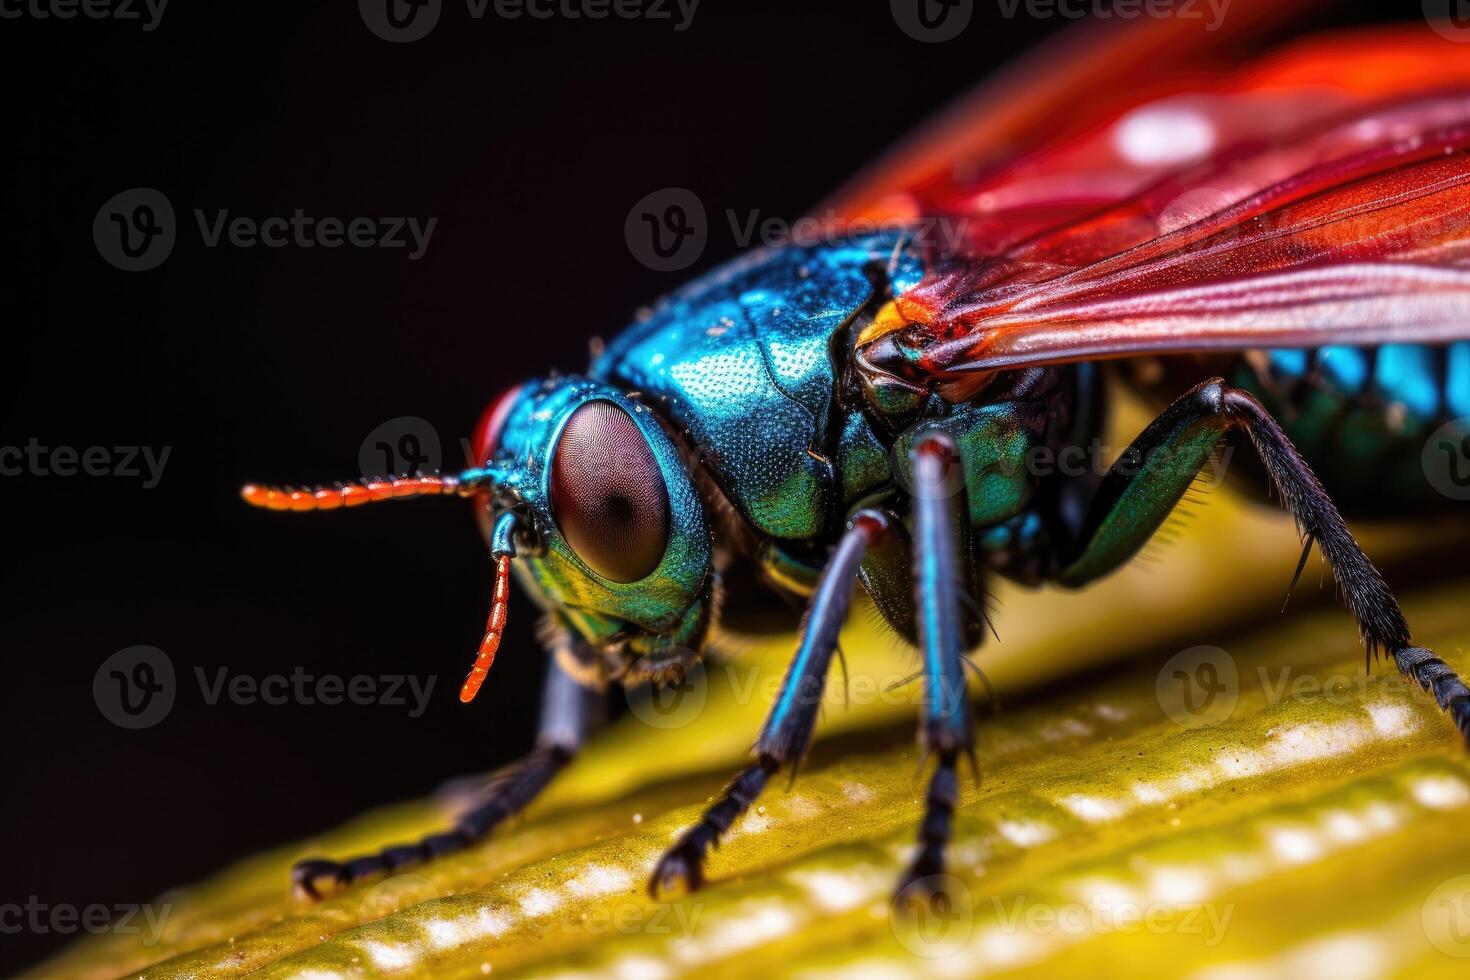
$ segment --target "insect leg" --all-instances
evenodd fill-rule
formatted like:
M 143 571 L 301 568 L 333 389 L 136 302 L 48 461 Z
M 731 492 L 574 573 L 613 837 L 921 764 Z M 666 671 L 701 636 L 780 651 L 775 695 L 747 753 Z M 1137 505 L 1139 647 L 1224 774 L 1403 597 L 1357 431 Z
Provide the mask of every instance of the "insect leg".
M 1180 397 L 1151 422 L 1109 470 L 1093 495 L 1072 548 L 1062 555 L 1062 568 L 1056 577 L 1060 584 L 1076 588 L 1110 573 L 1131 559 L 1159 528 L 1196 477 L 1232 423 L 1223 412 L 1223 384 L 1219 380 L 1203 383 Z
M 889 522 L 889 530 L 867 550 L 859 572 L 859 578 L 872 603 L 887 624 L 901 637 L 916 647 L 918 642 L 914 598 L 912 553 L 907 531 L 896 514 L 886 511 L 882 513 Z
M 1352 536 L 1337 509 L 1285 433 L 1253 395 L 1212 378 L 1180 397 L 1146 428 L 1104 478 L 1084 520 L 1078 542 L 1057 578 L 1062 584 L 1076 587 L 1107 573 L 1128 560 L 1165 519 L 1224 434 L 1231 429 L 1242 429 L 1249 437 L 1276 488 L 1306 538 L 1316 542 L 1328 560 L 1370 655 L 1384 648 L 1392 654 L 1399 669 L 1432 693 L 1466 739 L 1470 741 L 1470 689 L 1432 652 L 1412 646 L 1407 622 L 1383 579 Z
M 415 843 L 390 846 L 376 853 L 340 862 L 321 858 L 302 860 L 292 867 L 292 881 L 297 891 L 313 899 L 320 898 L 322 884 L 340 888 L 370 875 L 390 872 L 464 849 L 484 838 L 497 824 L 525 808 L 576 754 L 591 724 L 599 717 L 603 697 L 577 683 L 553 661 L 549 664 L 536 745 L 530 753 L 493 777 L 482 791 L 483 799 L 462 815 L 451 830 L 427 837 Z
M 1328 495 L 1278 424 L 1253 395 L 1238 389 L 1225 389 L 1223 406 L 1245 429 L 1303 534 L 1316 541 L 1331 565 L 1370 655 L 1386 648 L 1400 670 L 1433 694 L 1466 740 L 1470 742 L 1470 689 L 1444 662 L 1427 649 L 1412 646 L 1408 625 L 1395 599 L 1379 572 L 1359 547 Z
M 961 752 L 973 756 L 973 732 L 963 666 L 965 639 L 960 596 L 965 580 L 962 543 L 963 523 L 963 463 L 951 438 L 934 430 L 917 438 L 912 450 L 915 579 L 913 586 L 926 698 L 919 733 L 924 750 L 937 755 L 937 766 L 927 790 L 925 815 L 920 826 L 917 851 L 900 880 L 896 898 L 919 897 L 940 887 L 934 877 L 944 871 L 944 848 L 951 835 L 957 791 L 956 761 Z
M 757 761 L 737 775 L 697 824 L 687 830 L 657 863 L 649 884 L 651 894 L 673 889 L 681 880 L 691 891 L 703 885 L 702 865 L 708 851 L 757 797 L 781 766 L 797 764 L 807 747 L 822 698 L 826 676 L 850 602 L 858 570 L 867 549 L 889 532 L 889 519 L 878 511 L 863 511 L 854 516 L 818 582 L 803 623 L 801 641 L 785 675 L 778 697 L 766 720 L 756 746 Z

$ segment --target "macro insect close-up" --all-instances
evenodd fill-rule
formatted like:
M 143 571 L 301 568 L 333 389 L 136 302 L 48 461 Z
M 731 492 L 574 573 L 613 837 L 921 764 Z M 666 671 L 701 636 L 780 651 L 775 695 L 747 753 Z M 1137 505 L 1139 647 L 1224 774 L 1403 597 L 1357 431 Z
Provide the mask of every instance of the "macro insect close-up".
M 588 271 L 645 302 L 628 320 L 588 321 L 574 261 L 519 242 L 521 222 L 479 231 L 436 283 L 469 273 L 476 289 L 442 299 L 410 274 L 332 270 L 308 306 L 273 310 L 223 384 L 256 411 L 215 427 L 244 488 L 194 484 L 244 563 L 239 584 L 193 600 L 227 649 L 281 644 L 291 665 L 337 649 L 339 703 L 367 664 L 389 665 L 410 644 L 415 675 L 373 688 L 358 729 L 296 719 L 269 742 L 244 720 L 210 797 L 220 829 L 273 820 L 259 845 L 317 832 L 351 813 L 341 793 L 374 807 L 494 760 L 491 776 L 453 779 L 435 797 L 251 859 L 142 910 L 163 912 L 149 936 L 102 926 L 35 970 L 38 976 L 680 975 L 686 972 L 897 975 L 1380 976 L 1455 976 L 1470 954 L 1470 756 L 1469 619 L 1462 556 L 1470 480 L 1470 28 L 1432 7 L 1401 21 L 1330 22 L 1310 3 L 1013 8 L 898 1 L 875 15 L 896 49 L 863 51 L 864 84 L 896 87 L 925 61 L 964 62 L 979 84 L 857 169 L 784 144 L 771 170 L 814 169 L 829 193 L 789 224 L 725 209 L 735 246 L 700 262 L 720 223 L 718 196 L 674 186 L 615 200 L 637 270 Z M 92 229 L 107 265 L 151 276 L 149 243 L 197 235 L 207 249 L 373 243 L 432 261 L 435 235 L 456 236 L 452 204 L 436 219 L 269 218 L 243 230 L 196 201 L 126 194 L 99 211 Z M 132 647 L 90 660 L 82 698 L 125 736 L 152 734 L 155 691 L 191 711 L 268 700 L 276 673 Z M 395 405 L 486 405 L 459 450 L 415 415 L 376 427 L 342 482 L 328 483 L 337 408 L 388 377 Z M 364 2 L 357 28 L 378 48 L 431 50 L 462 10 Z M 375 327 L 408 369 L 354 381 L 368 357 L 347 322 L 307 342 L 308 323 L 340 296 L 360 322 L 405 289 L 427 297 Z M 480 369 L 401 337 L 470 296 L 489 389 L 463 390 Z M 314 515 L 433 496 L 471 516 L 487 553 L 443 560 L 427 505 Z M 549 125 L 532 87 L 431 111 L 484 127 Z M 429 711 L 470 727 L 378 764 L 366 744 Z M 331 704 L 320 682 L 279 679 L 296 709 Z M 149 302 L 182 322 L 220 285 Z M 272 272 L 253 267 L 239 301 L 259 321 Z M 461 617 L 488 616 L 476 649 L 443 649 Z M 352 535 L 379 535 L 396 556 L 333 554 Z M 467 666 L 456 703 L 432 683 L 456 656 Z M 542 18 L 583 34 L 597 25 L 571 3 Z M 528 168 L 517 191 L 537 196 L 569 177 Z M 704 27 L 693 4 L 650 52 Z M 682 115 L 640 105 L 635 114 L 677 134 Z M 805 91 L 806 113 L 860 95 Z M 156 784 L 172 799 L 191 799 L 187 771 Z M 350 642 L 333 634 L 341 615 L 367 619 Z M 270 441 L 287 424 L 298 443 L 283 461 Z M 1030 16 L 1029 52 L 1001 34 Z M 264 152 L 238 179 L 276 172 Z M 410 720 L 382 714 L 412 691 Z M 595 165 L 576 193 L 600 195 Z

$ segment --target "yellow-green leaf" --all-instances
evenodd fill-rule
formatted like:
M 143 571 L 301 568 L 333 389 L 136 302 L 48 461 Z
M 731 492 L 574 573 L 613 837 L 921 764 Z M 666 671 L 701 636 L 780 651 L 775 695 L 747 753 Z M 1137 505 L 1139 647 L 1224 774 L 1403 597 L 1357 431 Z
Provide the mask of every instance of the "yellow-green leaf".
M 1082 594 L 1001 589 L 996 620 L 1002 639 L 979 654 L 1004 710 L 980 713 L 978 781 L 964 778 L 945 900 L 929 910 L 891 910 L 888 896 L 915 834 L 923 787 L 913 736 L 919 684 L 889 688 L 912 671 L 912 657 L 858 616 L 844 638 L 848 679 L 833 678 L 814 750 L 791 788 L 778 780 L 711 857 L 707 890 L 673 901 L 651 901 L 644 888 L 652 862 L 743 762 L 791 648 L 790 637 L 746 642 L 733 662 L 713 664 L 673 708 L 636 710 L 598 738 L 527 815 L 470 851 L 312 903 L 289 895 L 289 864 L 307 854 L 351 855 L 441 829 L 450 814 L 432 801 L 390 807 L 293 847 L 245 860 L 208 881 L 162 897 L 163 933 L 88 938 L 37 971 L 38 976 L 261 977 L 559 975 L 658 977 L 696 974 L 819 976 L 839 968 L 870 976 L 1018 974 L 1145 977 L 1464 976 L 1470 959 L 1470 764 L 1456 734 L 1429 699 L 1383 664 L 1368 673 L 1348 614 L 1304 588 L 1292 616 L 1277 612 L 1298 548 L 1288 520 L 1220 494 L 1186 541 Z M 1417 635 L 1463 672 L 1470 668 L 1470 604 L 1463 581 L 1413 593 L 1404 604 Z M 1424 542 L 1381 533 L 1364 541 L 1380 560 L 1414 553 Z

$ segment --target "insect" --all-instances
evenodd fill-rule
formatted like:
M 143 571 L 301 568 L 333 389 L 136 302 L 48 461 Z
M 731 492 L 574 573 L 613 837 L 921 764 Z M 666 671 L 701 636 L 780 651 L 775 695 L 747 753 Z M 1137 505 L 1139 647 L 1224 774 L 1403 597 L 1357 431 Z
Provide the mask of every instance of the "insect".
M 918 648 L 925 691 L 918 737 L 932 764 L 916 851 L 898 886 L 902 896 L 925 892 L 943 868 L 962 761 L 975 746 L 963 658 L 986 634 L 983 594 L 991 576 L 1077 588 L 1122 566 L 1156 532 L 1223 439 L 1237 439 L 1260 458 L 1262 481 L 1294 515 L 1306 546 L 1325 555 L 1370 654 L 1384 654 L 1428 691 L 1470 740 L 1470 689 L 1431 651 L 1414 646 L 1398 604 L 1338 512 L 1414 514 L 1449 501 L 1432 492 L 1420 459 L 1427 435 L 1470 409 L 1470 60 L 1423 26 L 1303 40 L 1236 70 L 1174 74 L 1227 42 L 1174 18 L 1074 34 L 961 105 L 831 201 L 831 239 L 753 252 L 673 293 L 604 347 L 584 374 L 528 382 L 495 399 L 475 430 L 473 466 L 457 475 L 388 478 L 310 491 L 246 486 L 245 500 L 274 510 L 322 510 L 427 495 L 468 497 L 481 517 L 496 569 L 489 621 L 460 698 L 471 701 L 489 673 L 507 620 L 512 574 L 544 613 L 549 662 L 538 745 L 445 833 L 362 857 L 301 861 L 293 879 L 306 894 L 470 846 L 535 797 L 583 744 L 608 684 L 677 683 L 705 648 L 732 572 L 752 569 L 767 589 L 806 600 L 799 642 L 748 765 L 654 868 L 652 890 L 700 887 L 705 854 L 781 770 L 792 770 L 807 747 L 840 628 L 859 582 L 887 624 Z M 1105 474 L 1037 473 L 1031 454 L 1091 444 L 1106 418 L 1105 360 L 1167 405 Z M 937 219 L 957 230 L 951 250 L 912 231 Z M 1447 477 L 1465 479 L 1454 438 L 1443 455 Z M 1241 31 L 1259 27 L 1260 7 L 1235 19 Z M 1111 83 L 1122 64 L 1132 65 L 1126 87 Z

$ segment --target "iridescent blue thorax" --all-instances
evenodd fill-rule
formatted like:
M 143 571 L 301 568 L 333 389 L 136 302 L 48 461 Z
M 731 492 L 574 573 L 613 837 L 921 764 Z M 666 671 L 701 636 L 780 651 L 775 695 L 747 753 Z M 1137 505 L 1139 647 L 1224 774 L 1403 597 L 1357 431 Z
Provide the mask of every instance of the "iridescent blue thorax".
M 845 504 L 888 478 L 888 457 L 860 410 L 843 411 L 835 402 L 834 343 L 842 329 L 874 295 L 875 281 L 886 277 L 895 294 L 910 288 L 922 275 L 922 265 L 891 236 L 878 235 L 843 243 L 756 251 L 665 298 L 613 341 L 591 367 L 592 378 L 638 393 L 683 432 L 729 500 L 760 534 L 800 542 L 822 536 L 845 511 Z
M 1046 541 L 1029 510 L 1040 482 L 1026 467 L 1029 452 L 1049 440 L 1075 387 L 1068 372 L 1049 369 L 1008 374 L 984 399 L 954 405 L 931 393 L 897 414 L 865 398 L 848 383 L 854 339 L 882 307 L 917 284 L 925 272 L 921 261 L 894 232 L 817 245 L 759 250 L 715 271 L 659 301 L 605 347 L 584 376 L 565 376 L 528 384 L 512 400 L 487 466 L 497 491 L 496 508 L 520 514 L 519 526 L 533 529 L 514 564 L 524 585 L 550 610 L 597 647 L 656 655 L 673 647 L 699 648 L 713 613 L 716 556 L 730 555 L 753 561 L 758 577 L 783 592 L 809 593 L 851 514 L 861 507 L 883 507 L 905 525 L 912 445 L 925 428 L 943 429 L 966 460 L 964 493 L 971 527 L 1012 527 L 1013 531 L 980 538 L 981 559 L 1006 572 L 1030 563 Z M 643 578 L 608 579 L 598 562 L 617 561 L 624 531 L 605 537 L 606 520 L 623 520 L 635 505 L 658 529 L 662 557 Z M 619 483 L 626 439 L 603 431 L 625 415 L 635 423 L 644 470 L 615 493 L 602 485 Z M 614 405 L 620 412 L 583 417 L 593 442 L 568 449 L 564 433 L 590 402 Z M 558 496 L 554 469 L 561 464 L 583 474 Z M 907 633 L 913 618 L 901 603 L 882 613 Z M 591 508 L 573 517 L 569 534 L 561 497 Z M 578 536 L 599 552 L 606 543 L 613 556 L 578 554 Z M 637 491 L 658 484 L 665 496 L 652 503 Z M 642 523 L 625 525 L 632 542 L 641 542 Z

